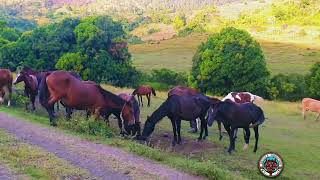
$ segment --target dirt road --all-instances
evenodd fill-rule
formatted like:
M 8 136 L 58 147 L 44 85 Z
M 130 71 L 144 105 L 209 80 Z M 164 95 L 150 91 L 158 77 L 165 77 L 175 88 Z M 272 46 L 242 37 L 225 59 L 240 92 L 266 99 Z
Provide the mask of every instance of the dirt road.
M 202 179 L 199 177 L 193 176 L 159 164 L 150 160 L 128 153 L 120 149 L 105 145 L 98 144 L 80 139 L 80 138 L 65 134 L 55 128 L 45 127 L 7 115 L 4 113 L 0 113 L 0 128 L 1 128 L 20 139 L 34 146 L 39 146 L 47 151 L 55 154 L 55 155 L 68 161 L 75 166 L 86 169 L 91 173 L 93 180 L 94 178 L 101 179 L 113 179 L 111 180 L 120 179 L 176 179 L 174 180 L 183 179 L 185 180 L 190 179 Z

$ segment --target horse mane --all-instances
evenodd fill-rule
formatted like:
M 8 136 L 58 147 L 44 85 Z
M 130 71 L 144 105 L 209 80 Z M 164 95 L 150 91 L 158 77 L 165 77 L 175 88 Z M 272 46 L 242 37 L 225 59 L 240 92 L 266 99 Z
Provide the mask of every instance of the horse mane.
M 118 105 L 122 105 L 126 103 L 127 102 L 118 96 L 104 89 L 99 85 L 97 84 L 96 86 L 99 90 L 101 94 L 102 94 L 105 99 L 111 99 L 111 101 L 112 101 Z

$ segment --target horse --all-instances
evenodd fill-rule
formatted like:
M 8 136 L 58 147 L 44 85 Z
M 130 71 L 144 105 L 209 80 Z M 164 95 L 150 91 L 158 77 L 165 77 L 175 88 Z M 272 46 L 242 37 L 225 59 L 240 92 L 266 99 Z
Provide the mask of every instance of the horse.
M 125 101 L 121 98 L 114 94 L 110 92 L 105 90 L 100 86 L 96 84 L 92 83 L 84 83 L 69 73 L 65 71 L 56 71 L 47 74 L 45 78 L 41 83 L 39 100 L 40 99 L 41 106 L 45 107 L 49 115 L 50 123 L 52 126 L 56 126 L 55 118 L 53 112 L 53 104 L 62 99 L 64 104 L 68 107 L 79 110 L 89 110 L 90 112 L 94 112 L 95 120 L 99 118 L 101 114 L 109 109 L 116 109 L 120 111 L 120 115 L 121 119 L 123 119 L 126 130 L 130 130 L 136 122 L 135 121 L 133 110 L 131 103 Z
M 154 111 L 150 117 L 148 117 L 145 123 L 142 135 L 137 137 L 138 140 L 146 140 L 151 134 L 154 130 L 155 126 L 163 117 L 167 116 L 171 121 L 173 130 L 174 138 L 171 145 L 181 144 L 181 137 L 180 132 L 181 124 L 181 120 L 191 121 L 199 117 L 201 121 L 201 127 L 200 134 L 198 138 L 199 141 L 206 138 L 208 135 L 207 122 L 205 116 L 212 103 L 212 99 L 202 94 L 198 94 L 193 96 L 184 96 L 172 95 L 163 103 L 160 106 L 156 111 Z M 205 136 L 202 135 L 205 130 Z
M 0 97 L 0 103 L 1 105 L 4 101 L 5 96 L 7 95 L 8 99 L 8 103 L 7 106 L 9 107 L 11 105 L 12 87 L 13 77 L 11 71 L 7 69 L 0 69 L 0 92 L 1 90 Z
M 183 86 L 177 86 L 169 90 L 168 94 L 168 98 L 169 97 L 173 95 L 183 96 L 184 95 L 195 95 L 201 92 L 197 89 Z M 195 120 L 191 121 L 190 122 L 190 128 L 192 128 L 188 131 L 192 133 L 197 133 L 198 129 L 198 122 L 196 118 Z
M 229 94 L 222 99 L 222 101 L 224 101 L 228 99 L 234 102 L 238 103 L 242 103 L 258 101 L 263 101 L 263 98 L 259 96 L 253 94 L 249 92 L 230 92 Z
M 304 121 L 306 118 L 306 112 L 309 111 L 315 112 L 319 114 L 318 115 L 316 119 L 316 121 L 318 121 L 320 114 L 320 101 L 310 98 L 303 98 L 302 103 L 302 114 Z
M 134 96 L 137 95 L 138 99 L 139 107 L 141 103 L 142 108 L 143 106 L 142 96 L 144 95 L 146 96 L 148 101 L 148 105 L 147 105 L 149 108 L 151 99 L 151 95 L 152 93 L 155 97 L 156 96 L 156 92 L 155 92 L 154 88 L 153 88 L 150 86 L 141 86 L 139 87 L 133 91 L 132 95 Z
M 16 76 L 16 78 L 13 83 L 15 85 L 23 81 L 25 85 L 25 91 L 24 91 L 26 96 L 29 97 L 32 105 L 32 109 L 34 112 L 35 108 L 35 99 L 38 93 L 38 87 L 39 83 L 38 80 L 35 75 L 30 75 L 23 71 Z M 26 104 L 26 110 L 28 110 L 28 104 Z
M 131 103 L 131 104 L 133 108 L 136 124 L 135 123 L 134 127 L 132 131 L 127 130 L 128 133 L 124 132 L 123 129 L 123 123 L 120 116 L 121 111 L 120 113 L 119 109 L 109 109 L 108 111 L 104 112 L 104 115 L 103 115 L 107 123 L 109 122 L 108 119 L 110 115 L 110 114 L 114 114 L 117 118 L 118 122 L 118 125 L 121 131 L 120 133 L 121 135 L 125 135 L 125 134 L 134 136 L 135 135 L 139 136 L 141 135 L 140 128 L 140 111 L 138 102 L 135 98 L 135 97 L 126 93 L 121 93 L 117 95 L 127 102 Z
M 252 103 L 237 104 L 230 101 L 222 101 L 214 103 L 209 109 L 208 114 L 208 125 L 212 127 L 214 120 L 219 119 L 223 124 L 229 135 L 230 141 L 228 152 L 230 153 L 235 149 L 235 145 L 236 131 L 238 128 L 242 128 L 246 131 L 245 136 L 245 141 L 247 145 L 249 142 L 250 136 L 250 132 L 249 128 L 254 128 L 255 136 L 255 143 L 254 152 L 257 151 L 259 135 L 258 128 L 264 121 L 265 119 L 264 113 L 262 109 L 256 105 Z

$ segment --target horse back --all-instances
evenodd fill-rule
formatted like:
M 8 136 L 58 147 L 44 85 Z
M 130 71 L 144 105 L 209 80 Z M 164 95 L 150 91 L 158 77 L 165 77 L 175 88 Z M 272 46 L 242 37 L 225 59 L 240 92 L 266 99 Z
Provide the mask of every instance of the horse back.
M 302 101 L 303 110 L 304 109 L 313 111 L 320 112 L 320 101 L 310 98 L 304 98 Z
M 13 77 L 11 71 L 7 69 L 0 69 L 0 85 L 1 87 L 9 84 L 12 84 L 13 80 Z

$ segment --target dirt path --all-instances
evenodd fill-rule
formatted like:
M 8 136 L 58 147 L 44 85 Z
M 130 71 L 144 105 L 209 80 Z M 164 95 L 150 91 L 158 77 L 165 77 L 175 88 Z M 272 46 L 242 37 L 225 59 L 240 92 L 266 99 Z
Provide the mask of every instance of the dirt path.
M 181 179 L 202 179 L 198 177 L 189 175 L 156 163 L 150 160 L 145 159 L 141 157 L 130 154 L 124 151 L 110 146 L 98 144 L 83 140 L 79 138 L 64 134 L 53 128 L 43 127 L 42 126 L 18 119 L 7 115 L 3 113 L 0 113 L 0 128 L 1 128 L 30 144 L 42 147 L 46 150 L 55 154 L 59 157 L 69 161 L 74 165 L 88 170 L 92 175 L 92 176 L 103 179 Z
M 6 165 L 0 164 L 0 179 L 3 180 L 21 179 L 25 179 L 27 178 L 22 175 L 16 174 L 9 169 Z

